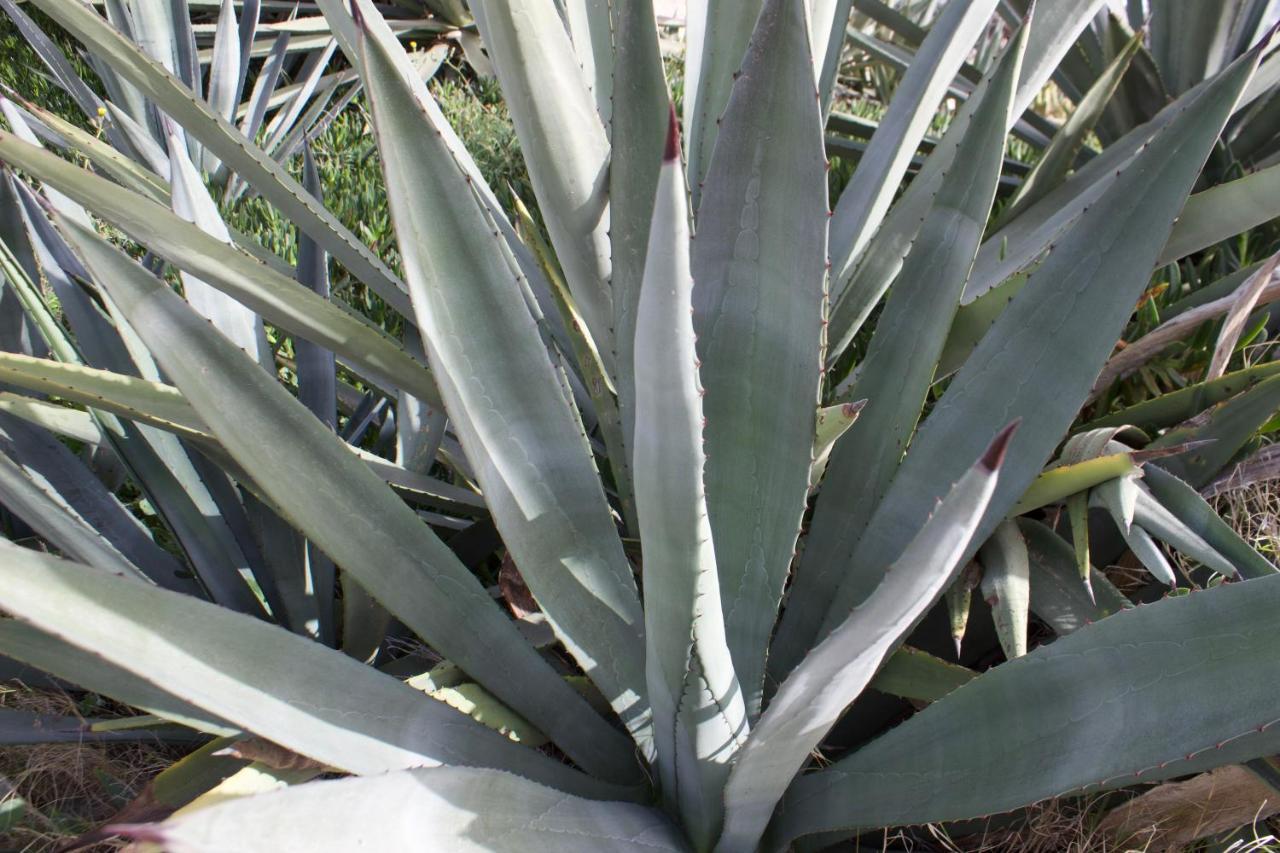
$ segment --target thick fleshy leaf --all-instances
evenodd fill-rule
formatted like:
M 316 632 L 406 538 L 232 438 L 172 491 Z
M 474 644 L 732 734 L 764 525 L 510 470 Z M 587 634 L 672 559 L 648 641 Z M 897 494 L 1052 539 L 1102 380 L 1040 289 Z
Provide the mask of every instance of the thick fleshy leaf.
M 1203 416 L 1182 427 L 1170 430 L 1150 444 L 1152 448 L 1165 447 L 1191 441 L 1207 441 L 1192 452 L 1161 460 L 1157 463 L 1195 488 L 1205 487 L 1224 468 L 1261 426 L 1271 419 L 1280 407 L 1280 377 L 1273 376 L 1205 412 Z
M 1205 410 L 1256 386 L 1270 377 L 1280 373 L 1280 362 L 1272 361 L 1251 366 L 1206 383 L 1201 383 L 1156 397 L 1085 424 L 1084 428 L 1097 428 L 1107 426 L 1132 425 L 1146 432 L 1154 433 L 1185 421 Z
M 991 608 L 998 638 L 1007 658 L 1012 659 L 1025 655 L 1027 649 L 1027 628 L 1030 599 L 1030 571 L 1027 545 L 1015 520 L 1005 519 L 979 551 L 977 556 L 983 567 L 981 586 L 983 597 Z
M 536 724 L 586 768 L 624 778 L 632 762 L 626 740 L 597 716 L 526 643 L 474 578 L 432 531 L 345 448 L 343 443 L 277 382 L 218 334 L 165 285 L 95 236 L 63 221 L 60 226 L 71 231 L 80 254 L 224 448 L 254 479 L 286 518 L 421 637 Z M 286 430 L 289 442 L 264 443 L 263 436 Z M 342 514 L 347 523 L 333 525 L 335 513 Z
M 615 477 L 621 467 L 625 482 L 629 485 L 635 411 L 634 357 L 636 312 L 642 280 L 655 192 L 665 137 L 665 117 L 669 101 L 652 0 L 612 0 L 616 54 L 611 137 L 611 164 L 609 175 L 615 386 L 624 447 L 623 459 L 609 458 Z M 628 528 L 635 528 L 633 495 L 623 494 L 622 501 L 631 503 L 632 511 L 624 513 Z
M 547 227 L 574 298 L 605 361 L 606 369 L 613 375 L 609 229 L 609 142 L 592 94 L 554 0 L 472 0 L 470 4 L 497 71 Z
M 1128 69 L 1131 60 L 1142 45 L 1142 33 L 1134 36 L 1120 53 L 1112 60 L 1078 104 L 1033 168 L 1023 180 L 1009 205 L 1001 213 L 1000 222 L 1008 222 L 1065 179 L 1088 135 L 1102 115 Z
M 962 819 L 1012 809 L 1050 797 L 1181 776 L 1280 750 L 1280 727 L 1270 698 L 1280 667 L 1273 613 L 1280 604 L 1280 578 L 1265 578 L 1175 597 L 1105 619 L 985 673 L 834 766 L 799 779 L 788 793 L 766 849 L 777 850 L 801 835 L 835 830 Z
M 867 247 L 852 279 L 834 282 L 832 288 L 833 307 L 829 331 L 831 343 L 830 360 L 839 355 L 841 344 L 851 340 L 895 278 L 912 244 L 942 180 L 954 161 L 956 150 L 966 130 L 968 119 L 982 99 L 978 97 L 985 84 L 979 83 L 952 120 L 947 132 L 892 209 Z M 1024 56 L 1022 73 L 1012 113 L 1016 117 L 1026 110 L 1050 78 L 1062 57 L 1106 0 L 1058 0 L 1038 6 L 1036 11 L 1037 23 L 1030 34 Z
M 231 848 L 244 853 L 263 853 L 302 848 L 319 853 L 337 853 L 362 848 L 373 850 L 427 849 L 475 853 L 642 853 L 680 852 L 688 850 L 677 828 L 658 811 L 635 804 L 587 800 L 565 794 L 510 773 L 465 768 L 441 767 L 392 773 L 372 778 L 314 782 L 252 797 L 242 797 L 185 814 L 158 825 L 120 826 L 126 836 L 160 843 L 175 853 L 206 853 Z
M 172 263 L 231 296 L 281 327 L 340 353 L 371 380 L 414 392 L 427 399 L 439 398 L 426 367 L 407 355 L 402 346 L 364 319 L 321 298 L 282 274 L 171 213 L 160 205 L 72 165 L 58 156 L 38 150 L 0 131 L 0 158 L 61 189 Z
M 686 37 L 683 118 L 688 179 L 694 210 L 698 209 L 701 185 L 709 168 L 719 129 L 719 120 L 730 98 L 731 90 L 764 0 L 692 0 L 686 11 Z
M 364 774 L 439 763 L 489 766 L 531 774 L 553 785 L 567 785 L 578 792 L 591 791 L 592 781 L 554 761 L 522 748 L 392 678 L 277 627 L 192 598 L 0 542 L 5 580 L 0 606 L 44 632 L 152 682 L 181 699 L 292 750 L 333 767 Z
M 856 424 L 832 452 L 827 478 L 813 514 L 810 531 L 771 656 L 771 669 L 779 678 L 797 663 L 814 639 L 835 588 L 850 574 L 865 570 L 849 567 L 847 560 L 895 474 L 921 414 L 945 340 L 995 196 L 1005 136 L 1025 45 L 1035 23 L 1028 22 L 993 70 L 980 107 L 973 114 L 953 168 L 945 179 L 881 316 L 851 396 L 868 400 Z M 862 582 L 865 593 L 878 582 L 880 570 L 867 566 Z
M 1082 585 L 1072 546 L 1050 528 L 1034 519 L 1020 518 L 1017 522 L 1026 544 L 1030 569 L 1030 610 L 1060 635 L 1068 634 L 1088 624 L 1132 606 L 1101 572 L 1094 572 L 1089 587 Z
M 161 65 L 144 57 L 132 43 L 108 24 L 92 7 L 60 0 L 33 0 L 34 4 L 83 43 L 98 57 L 149 97 L 191 135 L 198 139 L 231 169 L 252 184 L 256 190 L 324 246 L 355 276 L 381 296 L 388 304 L 405 314 L 408 310 L 407 296 L 393 272 L 290 176 L 289 171 L 243 137 L 237 129 L 213 111 Z
M 389 201 L 420 326 L 452 422 L 463 443 L 505 543 L 562 641 L 633 731 L 640 735 L 647 725 L 642 656 L 642 616 L 638 595 L 582 430 L 519 287 L 519 269 L 492 223 L 491 212 L 479 202 L 436 129 L 446 121 L 421 81 L 406 74 L 401 49 L 369 19 L 361 37 L 361 55 L 389 190 Z
M 821 115 L 814 83 L 803 2 L 766 0 L 723 117 L 699 206 L 697 236 L 692 246 L 693 306 L 706 426 L 706 501 L 715 547 L 728 644 L 751 718 L 758 715 L 762 699 L 766 652 L 805 508 L 816 427 L 825 290 L 827 203 Z M 776 117 L 785 113 L 790 117 L 781 126 Z
M 994 489 L 1014 425 L 1002 431 L 969 471 L 958 481 L 866 602 L 846 617 L 838 628 L 810 653 L 781 686 L 741 750 L 725 791 L 726 813 L 725 828 L 716 853 L 748 853 L 755 850 L 777 802 L 814 749 L 850 703 L 861 693 L 883 662 L 943 592 L 954 575 Z
M 1226 557 L 1243 577 L 1251 579 L 1275 574 L 1277 570 L 1271 563 L 1241 537 L 1192 487 L 1171 473 L 1157 466 L 1149 466 L 1144 473 L 1143 483 L 1160 504 L 1219 553 Z
M 1024 423 L 977 538 L 984 539 L 1030 485 L 1072 421 L 1133 309 L 1174 217 L 1257 62 L 1256 50 L 1206 86 L 1186 110 L 1179 113 L 1074 225 L 1016 295 L 953 380 L 912 441 L 912 447 L 849 561 L 859 568 L 856 579 L 892 563 L 910 537 L 927 516 L 946 479 L 957 476 L 965 453 L 976 453 L 981 434 L 1013 416 L 1021 416 Z M 830 631 L 842 616 L 866 594 L 865 584 L 855 580 L 844 583 L 835 597 L 823 631 Z
M 671 809 L 678 811 L 696 847 L 709 847 L 719 832 L 724 806 L 721 795 L 731 760 L 748 731 L 745 705 L 727 643 L 712 535 L 704 492 L 703 408 L 692 317 L 689 208 L 679 157 L 678 131 L 673 107 L 655 201 L 636 327 L 636 412 L 634 460 L 636 498 L 643 552 L 645 589 L 646 666 L 662 792 Z
M 887 112 L 859 162 L 850 185 L 843 191 L 835 207 L 831 228 L 832 275 L 834 279 L 844 283 L 887 212 L 917 146 L 928 129 L 939 104 L 979 35 L 984 31 L 997 4 L 996 0 L 966 0 L 945 5 L 896 88 Z
M 903 646 L 890 656 L 869 684 L 870 688 L 892 695 L 924 702 L 933 702 L 976 677 L 978 673 L 965 667 L 950 663 L 921 650 Z

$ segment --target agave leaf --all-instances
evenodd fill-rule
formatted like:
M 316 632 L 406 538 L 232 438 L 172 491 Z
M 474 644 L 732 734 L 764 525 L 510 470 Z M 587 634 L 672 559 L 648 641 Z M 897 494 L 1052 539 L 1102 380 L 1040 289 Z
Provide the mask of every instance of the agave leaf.
M 64 553 L 77 559 L 89 561 L 116 573 L 138 578 L 147 577 L 108 538 L 85 519 L 49 484 L 39 482 L 8 456 L 0 452 L 0 496 L 6 509 L 21 519 L 38 534 Z M 87 469 L 82 469 L 83 485 L 95 484 L 102 489 Z M 6 423 L 0 419 L 0 428 Z
M 1231 578 L 1238 578 L 1239 574 L 1232 562 L 1218 552 L 1201 537 L 1165 508 L 1148 492 L 1135 482 L 1134 505 L 1134 520 L 1144 529 L 1187 556 L 1195 559 L 1214 571 Z
M 1030 610 L 1060 635 L 1066 635 L 1086 625 L 1132 606 L 1128 600 L 1116 589 L 1102 572 L 1093 572 L 1090 587 L 1080 584 L 1080 574 L 1072 547 L 1048 526 L 1031 519 L 1021 518 L 1017 521 L 1026 544 L 1030 571 Z
M 1087 492 L 1081 491 L 1066 498 L 1066 506 L 1072 537 L 1072 543 L 1077 573 L 1091 602 L 1096 602 L 1096 594 L 1093 587 L 1088 521 L 1089 509 Z
M 211 321 L 215 327 L 266 369 L 274 372 L 274 358 L 261 318 L 229 296 L 213 288 L 195 276 L 185 272 L 181 275 L 184 295 L 196 311 Z M 173 211 L 181 218 L 194 224 L 215 239 L 231 244 L 230 233 L 216 205 L 206 189 L 202 178 L 176 137 L 169 136 L 169 147 Z M 229 8 L 231 0 L 224 0 L 224 9 Z
M 950 3 L 943 8 L 897 86 L 887 112 L 859 162 L 856 172 L 835 206 L 831 229 L 833 279 L 842 283 L 847 281 L 858 258 L 885 216 L 919 142 L 928 129 L 939 104 L 979 35 L 984 31 L 997 4 L 994 0 L 972 0 L 968 2 Z M 1018 76 L 1016 60 L 1012 73 L 1015 81 Z M 1010 124 L 1013 118 L 1004 114 L 1001 118 Z M 998 130 L 1002 139 L 1008 125 Z M 980 199 L 984 192 L 974 193 Z M 838 287 L 833 295 L 839 297 Z
M 1114 479 L 1136 474 L 1141 470 L 1133 453 L 1120 452 L 1104 455 L 1054 467 L 1040 474 L 1010 511 L 1009 516 L 1016 516 L 1066 499 L 1088 489 Z
M 1171 588 L 1177 587 L 1177 578 L 1173 567 L 1158 544 L 1144 528 L 1135 525 L 1127 529 L 1121 528 L 1121 534 L 1134 555 L 1149 572 L 1160 582 Z
M 145 678 L 105 660 L 93 650 L 85 650 L 50 634 L 42 632 L 19 619 L 0 619 L 0 650 L 3 654 L 88 690 L 107 696 L 164 719 L 205 733 L 219 735 L 239 735 L 238 727 L 171 694 Z M 17 551 L 19 556 L 27 552 Z
M 0 542 L 6 580 L 0 599 L 5 609 L 39 629 L 150 682 L 165 685 L 163 690 L 289 749 L 336 768 L 365 774 L 444 762 L 509 769 L 582 792 L 597 784 L 542 755 L 523 749 L 401 683 L 337 653 L 274 626 L 197 600 Z
M 207 100 L 213 112 L 230 122 L 234 119 L 236 109 L 239 103 L 242 49 L 240 41 L 240 23 L 237 19 L 234 0 L 222 0 L 217 22 L 212 59 L 210 63 Z M 211 174 L 217 172 L 220 164 L 215 156 L 206 153 L 205 168 Z
M 225 292 L 274 323 L 348 358 L 355 367 L 373 381 L 411 391 L 427 400 L 439 400 L 428 370 L 405 353 L 400 345 L 363 318 L 312 293 L 294 281 L 206 233 L 157 204 L 76 167 L 57 156 L 29 146 L 0 131 L 0 158 L 33 174 L 46 183 L 57 185 L 177 266 Z
M 972 602 L 972 590 L 980 583 L 981 567 L 971 560 L 947 589 L 943 598 L 947 606 L 951 635 L 954 642 L 957 660 L 961 659 L 963 639 L 967 628 Z
M 770 658 L 772 669 L 779 677 L 787 672 L 814 641 L 834 591 L 847 572 L 847 561 L 874 510 L 890 485 L 919 419 L 939 357 L 994 198 L 1005 138 L 1023 51 L 1032 25 L 1025 25 L 992 75 L 957 155 L 957 164 L 944 181 L 884 310 L 851 395 L 868 399 L 856 425 L 832 452 L 826 482 L 814 512 L 810 531 Z M 878 573 L 866 577 L 867 590 L 878 581 Z
M 698 209 L 702 183 L 709 168 L 719 128 L 719 119 L 729 101 L 733 84 L 764 0 L 694 0 L 686 11 L 686 38 L 683 117 L 688 181 L 694 210 Z
M 608 188 L 609 142 L 592 93 L 553 0 L 472 0 L 471 7 L 493 60 L 518 134 L 537 197 L 570 290 L 600 351 L 607 370 L 613 376 L 611 299 L 609 290 L 610 266 Z
M 1280 377 L 1273 376 L 1203 413 L 1185 425 L 1167 432 L 1151 443 L 1150 448 L 1160 448 L 1192 441 L 1212 442 L 1198 446 L 1193 452 L 1161 459 L 1157 464 L 1194 487 L 1204 487 L 1224 468 L 1261 426 L 1271 419 L 1280 407 Z
M 1037 163 L 1023 180 L 1009 205 L 1003 210 L 999 219 L 1001 224 L 1011 220 L 1065 179 L 1088 135 L 1111 101 L 1128 69 L 1131 61 L 1142 45 L 1143 33 L 1139 30 L 1101 73 L 1046 149 Z
M 671 810 L 679 812 L 696 847 L 705 848 L 714 843 L 723 815 L 721 795 L 730 761 L 748 731 L 745 702 L 731 661 L 717 577 L 717 562 L 704 493 L 703 408 L 692 317 L 689 207 L 680 161 L 677 120 L 671 109 L 636 323 L 636 412 L 634 460 L 636 502 L 644 551 L 646 666 L 662 792 Z
M 1000 432 L 980 458 L 955 485 L 866 602 L 852 613 L 799 664 L 779 689 L 742 749 L 725 788 L 725 828 L 716 849 L 720 853 L 755 851 L 776 804 L 811 753 L 845 709 L 860 694 L 894 648 L 934 603 L 953 577 L 994 489 L 1005 452 L 1017 424 L 1012 424 Z
M 95 236 L 63 221 L 86 262 L 230 456 L 253 476 L 282 514 L 416 633 L 540 727 L 586 767 L 622 778 L 631 759 L 624 740 L 591 710 L 526 644 L 469 572 L 420 519 L 344 448 L 344 444 L 281 386 L 196 315 L 170 289 Z M 265 444 L 261 437 L 284 430 L 291 436 L 290 442 Z M 345 515 L 348 523 L 334 526 L 335 511 Z
M 240 123 L 240 130 L 246 138 L 256 140 L 272 96 L 276 91 L 290 42 L 290 33 L 284 32 L 278 34 L 266 59 L 259 70 L 247 104 L 247 109 Z
M 950 663 L 918 649 L 902 646 L 892 654 L 867 686 L 888 694 L 924 702 L 933 702 L 977 676 L 976 672 L 965 667 Z
M 34 4 L 92 50 L 94 54 L 137 87 L 186 130 L 306 232 L 319 242 L 358 279 L 366 284 L 391 306 L 407 315 L 408 305 L 403 286 L 394 273 L 318 202 L 282 167 L 201 101 L 158 64 L 141 55 L 136 47 L 101 18 L 95 9 L 78 3 L 66 3 L 59 0 L 33 0 Z
M 1280 192 L 1280 164 L 1251 173 L 1236 180 L 1221 184 L 1190 196 L 1156 265 L 1166 264 L 1271 220 L 1280 215 L 1276 199 Z
M 1243 577 L 1252 579 L 1277 573 L 1276 568 L 1246 541 L 1205 502 L 1191 486 L 1159 466 L 1150 466 L 1145 470 L 1143 483 L 1163 507 L 1216 551 L 1228 559 Z
M 561 639 L 635 734 L 641 735 L 648 724 L 641 653 L 642 617 L 638 595 L 582 430 L 517 285 L 519 268 L 436 130 L 445 120 L 421 81 L 404 73 L 401 49 L 370 21 L 361 38 L 362 64 L 380 139 L 392 213 L 419 322 L 432 363 L 441 374 L 441 388 L 452 423 L 463 441 L 503 539 Z M 500 351 L 490 344 L 496 339 L 504 342 Z
M 823 478 L 829 460 L 830 454 L 836 443 L 856 421 L 861 410 L 866 405 L 866 399 L 849 403 L 844 403 L 819 409 L 816 418 L 816 435 L 814 440 L 812 461 L 810 465 L 809 486 L 811 492 Z
M 1139 491 L 1136 481 L 1132 477 L 1122 476 L 1104 482 L 1093 489 L 1092 494 L 1110 514 L 1123 533 L 1127 534 L 1132 528 Z
M 1208 382 L 1201 383 L 1156 397 L 1085 424 L 1081 429 L 1087 429 L 1128 424 L 1151 433 L 1173 426 L 1189 419 L 1203 411 L 1251 389 L 1280 371 L 1280 362 L 1270 361 L 1248 367 Z
M 706 506 L 713 534 L 728 644 L 750 717 L 758 716 L 763 693 L 766 652 L 805 508 L 816 428 L 826 270 L 826 164 L 822 143 L 822 122 L 813 75 L 803 3 L 766 0 L 722 119 L 699 206 L 697 238 L 692 245 L 693 309 L 706 421 Z M 784 112 L 790 117 L 781 128 L 776 118 Z
M 1070 424 L 1131 313 L 1173 219 L 1257 61 L 1255 50 L 1205 87 L 1192 105 L 1178 115 L 1067 233 L 1014 298 L 950 384 L 944 396 L 916 434 L 910 451 L 847 564 L 860 569 L 842 584 L 829 612 L 824 632 L 866 594 L 866 579 L 893 562 L 906 539 L 921 525 L 947 476 L 956 477 L 960 459 L 975 450 L 976 437 L 1013 415 L 1020 415 L 1025 422 L 977 537 L 988 535 L 1030 485 Z
M 0 742 L 5 745 L 111 743 L 142 741 L 165 743 L 181 743 L 203 739 L 199 734 L 181 729 L 133 729 L 100 731 L 95 727 L 102 721 L 75 716 L 63 716 L 3 708 L 0 712 Z
M 0 411 L 15 416 L 58 435 L 70 438 L 87 445 L 98 446 L 106 443 L 106 438 L 90 414 L 61 405 L 44 402 L 10 392 L 0 392 Z
M 1273 615 L 1280 602 L 1280 579 L 1266 578 L 1167 599 L 1096 623 L 983 674 L 851 756 L 793 784 L 771 831 L 771 851 L 804 834 L 859 827 L 964 819 L 1086 789 L 1091 791 L 1180 776 L 1280 750 L 1280 729 L 1273 725 L 1272 674 L 1280 675 Z
M 855 0 L 815 0 L 811 15 L 811 43 L 817 76 L 823 116 L 829 117 L 835 84 L 846 38 L 846 31 Z
M 612 263 L 612 296 L 617 403 L 625 450 L 621 459 L 609 458 L 616 481 L 619 468 L 626 482 L 631 483 L 630 465 L 635 417 L 634 351 L 636 309 L 638 302 L 665 133 L 664 121 L 669 101 L 652 0 L 613 0 L 616 60 L 614 66 L 611 150 L 609 180 Z M 628 529 L 635 533 L 634 498 L 630 497 L 631 513 L 624 512 Z
M 611 19 L 610 0 L 569 0 L 563 4 L 565 21 L 582 74 L 595 101 L 597 111 L 607 133 L 611 122 L 615 54 L 613 26 Z
M 383 850 L 420 847 L 469 853 L 547 853 L 565 851 L 588 853 L 633 853 L 688 850 L 679 832 L 660 812 L 636 804 L 587 800 L 565 794 L 510 773 L 468 768 L 442 767 L 404 771 L 370 778 L 315 782 L 251 797 L 238 798 L 154 825 L 133 825 L 116 827 L 132 838 L 156 842 L 175 850 L 204 850 L 213 845 L 229 845 L 246 853 L 267 852 L 302 845 L 319 853 L 334 853 L 360 847 Z M 280 814 L 290 814 L 289 822 L 279 821 Z M 504 806 L 494 810 L 495 796 Z
M 982 593 L 991 610 L 1000 644 L 1008 660 L 1022 656 L 1027 652 L 1027 630 L 1030 596 L 1029 560 L 1027 546 L 1015 520 L 1005 519 L 979 550 L 977 556 L 984 569 L 981 584 Z
M 980 94 L 987 84 L 979 83 L 953 119 L 948 131 L 887 216 L 859 262 L 853 277 L 835 281 L 832 286 L 833 309 L 831 314 L 829 362 L 833 362 L 852 339 L 895 278 L 913 242 L 941 181 L 954 160 L 956 150 L 968 126 L 968 118 L 982 100 Z M 1044 4 L 1037 11 L 1037 24 L 1029 34 L 1012 115 L 1021 115 L 1031 103 L 1104 0 L 1063 0 Z

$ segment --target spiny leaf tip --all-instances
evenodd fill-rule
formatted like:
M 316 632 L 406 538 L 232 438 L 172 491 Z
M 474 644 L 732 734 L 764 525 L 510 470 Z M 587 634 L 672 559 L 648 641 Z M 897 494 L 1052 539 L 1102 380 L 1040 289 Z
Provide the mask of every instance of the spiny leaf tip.
M 1014 420 L 1002 429 L 992 441 L 981 458 L 980 463 L 987 471 L 994 472 L 1002 465 L 1010 442 L 1021 422 L 1021 417 Z

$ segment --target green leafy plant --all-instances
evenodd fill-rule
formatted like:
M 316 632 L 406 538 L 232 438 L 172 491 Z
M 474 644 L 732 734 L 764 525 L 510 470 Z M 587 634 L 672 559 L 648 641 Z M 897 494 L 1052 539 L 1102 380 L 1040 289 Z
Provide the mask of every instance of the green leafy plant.
M 1222 221 L 1191 226 L 1202 169 L 1236 110 L 1248 106 L 1268 42 L 1246 39 L 1209 76 L 1072 172 L 1084 118 L 1055 134 L 1002 227 L 983 240 L 1004 172 L 1005 138 L 1099 10 L 1100 0 L 1048 3 L 992 36 L 996 0 L 953 0 L 930 25 L 834 209 L 828 203 L 824 126 L 850 2 L 707 3 L 690 21 L 681 123 L 670 103 L 650 2 L 474 1 L 469 5 L 514 123 L 544 227 L 520 205 L 517 229 L 425 84 L 423 67 L 368 0 L 316 4 L 367 96 L 403 280 L 325 208 L 316 166 L 304 155 L 302 180 L 90 7 L 66 0 L 32 0 L 190 141 L 165 133 L 166 166 L 104 146 L 86 168 L 39 147 L 15 111 L 0 138 L 1 270 L 10 302 L 0 398 L 0 502 L 58 556 L 6 542 L 0 549 L 0 652 L 143 711 L 150 736 L 161 720 L 215 739 L 156 779 L 148 801 L 104 830 L 178 849 L 780 850 L 886 826 L 966 819 L 1064 794 L 1185 775 L 1278 752 L 1274 718 L 1276 570 L 1214 514 L 1197 492 L 1247 445 L 1280 404 L 1274 371 L 1250 367 L 1082 425 L 1079 415 L 1158 266 L 1225 237 Z M 299 229 L 295 265 L 232 232 L 206 186 L 251 188 Z M 935 113 L 976 43 L 1001 45 L 905 190 L 902 184 Z M 1129 548 L 1173 596 L 1139 608 L 1100 570 Z M 377 294 L 388 313 L 373 320 L 330 298 L 330 263 Z M 168 538 L 143 527 L 106 483 L 106 461 L 120 465 Z M 988 642 L 966 630 L 978 588 L 999 635 Z M 139 261 L 102 236 L 94 216 L 147 250 Z M 1179 579 L 1157 539 L 1200 566 Z M 1008 659 L 981 672 L 942 661 L 954 642 L 968 664 Z M 1266 204 L 1228 226 L 1245 229 L 1269 215 Z M 860 333 L 867 341 L 855 366 L 841 356 Z M 93 450 L 86 465 L 56 434 Z M 1251 279 L 1252 306 L 1275 265 Z

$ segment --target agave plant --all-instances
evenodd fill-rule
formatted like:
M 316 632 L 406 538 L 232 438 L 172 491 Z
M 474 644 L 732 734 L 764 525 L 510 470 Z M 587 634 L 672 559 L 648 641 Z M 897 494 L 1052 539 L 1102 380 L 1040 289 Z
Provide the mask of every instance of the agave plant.
M 700 5 L 690 19 L 683 122 L 670 105 L 650 2 L 473 1 L 469 6 L 513 114 L 550 244 L 529 214 L 513 227 L 378 9 L 369 1 L 317 3 L 368 96 L 404 280 L 333 219 L 309 160 L 301 181 L 94 10 L 73 0 L 32 0 L 207 155 L 171 135 L 166 170 L 73 138 L 91 170 L 20 138 L 22 114 L 2 134 L 6 319 L 1 394 L 0 502 L 61 556 L 4 543 L 0 650 L 18 663 L 132 705 L 151 735 L 172 723 L 215 739 L 158 777 L 150 794 L 106 830 L 177 849 L 780 850 L 887 826 L 956 820 L 1019 808 L 1049 796 L 1181 776 L 1274 753 L 1277 572 L 1196 493 L 1249 441 L 1278 405 L 1274 369 L 1247 368 L 1083 425 L 1077 417 L 1163 256 L 1208 156 L 1249 93 L 1267 44 L 1262 40 L 1074 172 L 1040 171 L 1045 195 L 1006 228 L 1058 198 L 1053 244 L 983 288 L 983 236 L 1001 181 L 1005 138 L 1102 4 L 1068 0 L 1026 12 L 900 198 L 897 194 L 936 108 L 992 19 L 997 0 L 951 0 L 930 27 L 835 209 L 828 202 L 823 121 L 850 3 L 790 0 Z M 222 169 L 293 218 L 302 237 L 296 266 L 236 240 L 205 186 Z M 328 297 L 328 255 L 405 319 L 404 342 Z M 1176 594 L 1139 608 L 1098 570 L 1128 547 Z M 996 641 L 964 632 L 980 585 L 1007 661 L 980 673 L 937 656 L 963 640 L 967 663 L 990 662 Z M 144 528 L 109 486 L 115 462 L 157 518 Z M 855 372 L 837 356 L 883 303 Z M 1181 582 L 1155 538 L 1201 566 Z M 513 619 L 485 588 L 500 553 L 499 596 L 518 606 Z M 1032 612 L 1054 637 L 1028 651 Z M 1249 293 L 1269 285 L 1274 263 L 1249 273 Z

